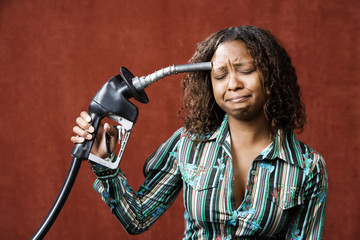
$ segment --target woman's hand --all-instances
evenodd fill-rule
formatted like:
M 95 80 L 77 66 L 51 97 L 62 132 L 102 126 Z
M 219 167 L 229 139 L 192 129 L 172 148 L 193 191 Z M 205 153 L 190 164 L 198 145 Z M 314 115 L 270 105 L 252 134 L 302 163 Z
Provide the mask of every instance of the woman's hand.
M 117 139 L 117 131 L 115 127 L 111 126 L 107 123 L 100 125 L 92 147 L 91 153 L 98 156 L 98 157 L 105 158 L 107 157 L 106 143 L 105 132 L 110 135 L 110 151 L 113 152 L 115 148 Z M 71 141 L 74 143 L 82 143 L 86 140 L 91 140 L 92 138 L 91 132 L 92 133 L 95 131 L 91 123 L 92 120 L 87 112 L 84 111 L 80 113 L 80 116 L 76 120 L 76 126 L 74 126 L 73 131 L 76 135 L 71 137 Z

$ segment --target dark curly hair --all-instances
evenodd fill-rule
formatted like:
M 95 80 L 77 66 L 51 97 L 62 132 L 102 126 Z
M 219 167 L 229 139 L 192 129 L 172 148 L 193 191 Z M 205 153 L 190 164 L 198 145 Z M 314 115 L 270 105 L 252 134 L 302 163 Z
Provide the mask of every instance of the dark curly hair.
M 259 71 L 263 81 L 264 89 L 269 98 L 264 105 L 264 113 L 275 134 L 279 129 L 285 132 L 292 131 L 296 129 L 302 131 L 306 122 L 305 107 L 300 98 L 300 89 L 297 83 L 297 75 L 290 58 L 286 51 L 269 31 L 253 26 L 240 26 L 227 28 L 211 35 L 204 41 L 198 44 L 196 51 L 189 62 L 191 63 L 211 61 L 214 54 L 219 45 L 225 42 L 237 40 L 242 41 L 246 44 L 247 48 L 254 60 L 255 66 Z M 226 113 L 216 103 L 213 94 L 211 82 L 210 71 L 187 73 L 182 80 L 183 94 L 183 106 L 179 111 L 180 117 L 184 120 L 184 124 L 188 132 L 197 136 L 207 135 L 219 127 Z

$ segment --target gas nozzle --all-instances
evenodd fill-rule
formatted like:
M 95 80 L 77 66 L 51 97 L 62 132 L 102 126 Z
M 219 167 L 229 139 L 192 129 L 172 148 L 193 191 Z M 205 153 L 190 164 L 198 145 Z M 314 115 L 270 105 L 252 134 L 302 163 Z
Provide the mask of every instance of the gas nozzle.
M 210 62 L 202 62 L 200 63 L 195 63 L 179 65 L 172 65 L 168 67 L 160 69 L 161 70 L 156 71 L 153 73 L 146 76 L 138 77 L 134 77 L 132 78 L 132 82 L 134 86 L 137 90 L 142 90 L 154 82 L 158 81 L 158 80 L 170 75 L 180 73 L 189 72 L 200 71 L 204 71 L 211 70 L 212 68 L 212 63 Z
M 92 134 L 94 138 L 101 121 L 104 117 L 109 117 L 121 125 L 126 126 L 125 129 L 126 133 L 130 132 L 138 116 L 138 108 L 127 99 L 133 97 L 138 101 L 142 103 L 146 103 L 149 101 L 144 89 L 145 88 L 152 83 L 168 75 L 186 72 L 211 70 L 212 66 L 211 62 L 203 62 L 201 63 L 196 63 L 180 65 L 175 65 L 167 67 L 146 76 L 138 78 L 133 75 L 129 70 L 124 67 L 120 67 L 120 75 L 116 75 L 103 85 L 103 86 L 93 98 L 89 106 L 89 113 L 92 119 L 92 124 L 95 130 Z M 89 157 L 93 142 L 92 140 L 77 145 L 76 143 L 72 153 L 73 157 L 83 160 L 89 159 L 102 165 L 112 168 L 116 168 L 119 164 L 122 153 L 118 155 L 118 159 L 115 164 L 110 164 L 105 162 L 94 156 Z M 128 137 L 122 139 L 122 145 L 126 144 L 129 135 L 125 135 Z
M 102 116 L 107 116 L 120 124 L 117 128 L 118 128 L 120 144 L 120 151 L 117 158 L 114 162 L 109 162 L 90 153 L 91 145 L 87 147 L 85 157 L 92 161 L 112 169 L 116 169 L 120 162 L 129 137 L 138 114 L 137 107 L 127 100 L 131 97 L 134 97 L 138 102 L 146 103 L 149 101 L 144 89 L 145 88 L 152 83 L 172 74 L 187 72 L 202 71 L 212 70 L 212 62 L 202 62 L 200 63 L 196 63 L 180 65 L 173 65 L 154 72 L 154 73 L 139 78 L 134 76 L 129 70 L 122 66 L 120 70 L 120 75 L 115 76 L 113 80 L 109 80 L 107 84 L 103 87 L 104 91 L 100 91 L 94 98 L 92 102 L 97 104 L 90 104 L 89 111 L 89 113 L 93 112 L 90 108 L 91 107 L 96 110 L 101 106 L 101 109 L 106 109 L 107 113 L 100 111 Z M 99 114 L 95 114 L 91 119 L 96 119 Z M 121 85 L 124 86 L 125 83 L 126 87 L 120 87 Z M 118 88 L 120 90 L 113 91 Z M 85 152 L 82 149 L 81 152 Z

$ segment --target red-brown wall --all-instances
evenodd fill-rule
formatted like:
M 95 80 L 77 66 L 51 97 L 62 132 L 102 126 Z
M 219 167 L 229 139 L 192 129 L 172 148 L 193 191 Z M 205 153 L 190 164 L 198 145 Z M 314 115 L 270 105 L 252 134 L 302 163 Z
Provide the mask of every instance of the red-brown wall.
M 324 239 L 355 239 L 360 235 L 359 184 L 359 130 L 358 123 L 360 115 L 359 89 L 360 43 L 360 2 L 356 0 L 300 0 L 296 1 L 258 0 L 217 1 L 213 0 L 163 0 L 105 1 L 95 0 L 79 1 L 1 0 L 0 5 L 0 134 L 1 168 L 0 181 L 0 239 L 29 239 L 40 225 L 53 203 L 64 180 L 71 161 L 71 151 L 73 146 L 70 141 L 75 118 L 81 110 L 85 110 L 93 95 L 109 78 L 119 73 L 119 68 L 124 65 L 139 77 L 169 65 L 186 63 L 193 53 L 197 43 L 212 33 L 225 27 L 249 24 L 267 28 L 277 36 L 288 50 L 297 69 L 304 100 L 307 106 L 308 122 L 305 132 L 298 137 L 324 155 L 326 159 L 329 177 L 329 191 Z M 183 230 L 183 209 L 181 196 L 157 223 L 147 232 L 139 236 L 131 236 L 127 234 L 92 188 L 94 177 L 87 163 L 83 163 L 72 191 L 63 209 L 45 239 L 181 239 Z M 146 158 L 182 124 L 176 114 L 180 104 L 180 89 L 179 84 L 182 74 L 162 80 L 145 89 L 151 102 L 145 105 L 136 102 L 140 113 L 121 165 L 132 186 L 136 189 L 143 182 L 142 166 Z

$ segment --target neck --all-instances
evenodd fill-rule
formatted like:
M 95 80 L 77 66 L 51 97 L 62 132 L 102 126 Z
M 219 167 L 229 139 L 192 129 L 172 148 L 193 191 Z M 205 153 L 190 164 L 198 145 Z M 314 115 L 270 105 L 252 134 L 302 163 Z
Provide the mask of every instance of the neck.
M 231 136 L 232 142 L 245 147 L 249 146 L 248 147 L 256 145 L 267 145 L 271 143 L 273 139 L 272 129 L 269 123 L 263 115 L 262 115 L 257 118 L 250 121 L 239 120 L 229 116 L 229 128 Z

